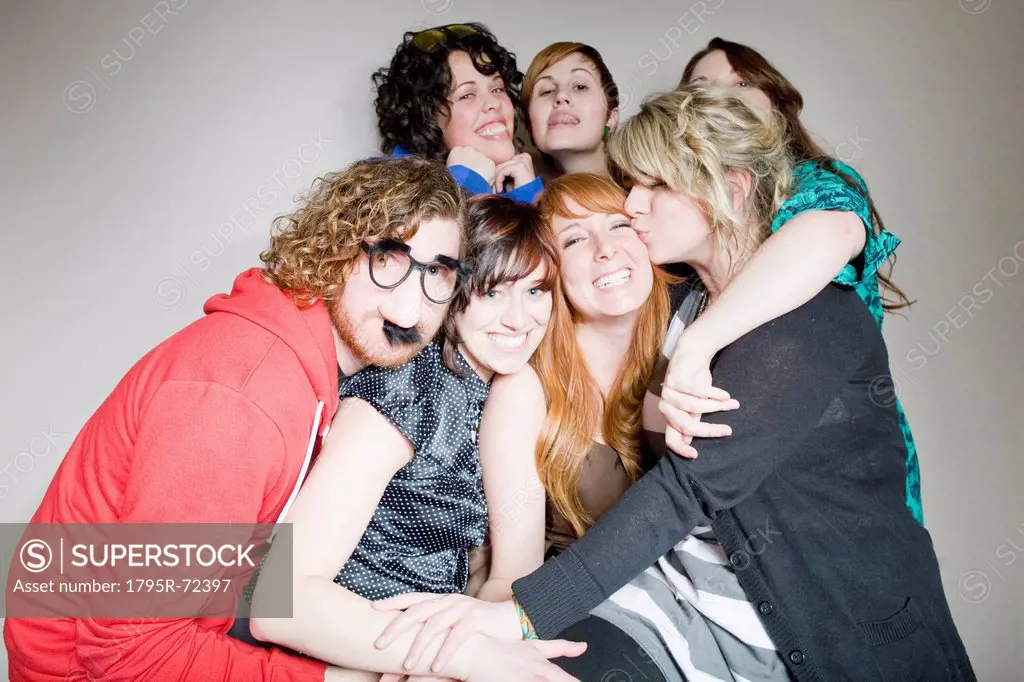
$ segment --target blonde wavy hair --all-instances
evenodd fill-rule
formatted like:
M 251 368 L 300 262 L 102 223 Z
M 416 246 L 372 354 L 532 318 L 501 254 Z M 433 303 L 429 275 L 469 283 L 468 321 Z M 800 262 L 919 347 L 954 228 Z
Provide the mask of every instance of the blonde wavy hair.
M 680 87 L 688 84 L 699 62 L 711 52 L 721 51 L 738 77 L 748 82 L 750 86 L 761 90 L 786 122 L 789 141 L 797 163 L 810 162 L 822 169 L 837 175 L 855 191 L 863 195 L 868 204 L 872 230 L 877 235 L 885 229 L 885 225 L 871 195 L 862 184 L 863 180 L 853 177 L 842 168 L 835 157 L 818 144 L 800 119 L 804 104 L 803 96 L 793 84 L 757 50 L 746 45 L 715 36 L 704 49 L 693 55 L 683 71 Z M 897 255 L 893 252 L 890 256 L 886 273 L 878 270 L 877 277 L 881 291 L 883 310 L 891 313 L 910 306 L 913 302 L 891 278 Z
M 677 280 L 656 265 L 654 269 L 654 282 L 651 294 L 638 311 L 628 352 L 607 395 L 603 395 L 588 369 L 576 335 L 577 314 L 560 285 L 554 290 L 552 314 L 547 332 L 531 360 L 544 390 L 548 411 L 536 449 L 537 470 L 552 507 L 570 524 L 579 537 L 594 522 L 580 500 L 579 481 L 587 453 L 599 428 L 605 443 L 615 451 L 631 481 L 635 482 L 643 473 L 640 446 L 642 425 L 641 414 L 644 395 L 658 359 L 671 312 L 667 286 Z M 560 176 L 547 187 L 537 203 L 549 231 L 553 217 L 584 218 L 570 210 L 568 200 L 573 200 L 588 213 L 625 214 L 625 192 L 609 179 L 594 174 L 583 173 Z
M 368 239 L 387 237 L 405 241 L 412 237 L 425 221 L 440 218 L 458 222 L 464 246 L 467 222 L 465 197 L 445 166 L 414 158 L 381 158 L 358 161 L 342 171 L 328 174 L 315 180 L 300 209 L 274 219 L 270 247 L 259 256 L 265 265 L 264 278 L 280 288 L 291 292 L 298 306 L 306 306 L 318 300 L 331 303 L 340 296 L 354 261 L 361 257 L 361 243 Z
M 609 141 L 608 154 L 615 176 L 628 187 L 636 183 L 650 187 L 662 185 L 694 199 L 703 210 L 719 245 L 739 244 L 748 256 L 769 236 L 771 221 L 791 192 L 793 160 L 787 139 L 785 119 L 773 112 L 759 112 L 723 88 L 704 85 L 690 85 L 673 92 L 657 95 L 643 104 L 639 112 L 617 131 Z M 743 216 L 735 210 L 729 173 L 738 171 L 749 175 L 751 188 Z M 750 233 L 749 225 L 755 226 L 756 232 Z

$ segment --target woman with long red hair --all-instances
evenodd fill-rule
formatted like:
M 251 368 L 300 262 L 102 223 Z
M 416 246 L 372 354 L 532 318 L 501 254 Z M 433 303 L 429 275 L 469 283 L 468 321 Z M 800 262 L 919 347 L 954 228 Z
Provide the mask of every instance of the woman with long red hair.
M 550 330 L 532 360 L 548 410 L 537 445 L 537 467 L 549 504 L 548 541 L 557 549 L 562 549 L 584 533 L 652 463 L 640 453 L 641 408 L 646 386 L 658 357 L 670 312 L 669 275 L 651 264 L 645 247 L 632 229 L 624 212 L 625 192 L 609 180 L 590 173 L 559 177 L 541 196 L 539 207 L 560 248 L 560 283 L 563 295 L 555 302 Z
M 641 452 L 641 410 L 644 393 L 658 357 L 670 314 L 669 285 L 674 279 L 649 261 L 647 249 L 632 229 L 624 208 L 626 193 L 609 179 L 595 174 L 583 173 L 560 176 L 543 193 L 537 205 L 559 253 L 559 275 L 552 298 L 552 310 L 548 331 L 526 369 L 494 379 L 480 426 L 481 450 L 500 449 L 506 459 L 525 463 L 514 475 L 523 479 L 523 491 L 543 491 L 547 509 L 523 496 L 521 504 L 492 508 L 492 535 L 500 532 L 504 543 L 511 533 L 520 546 L 534 546 L 543 528 L 547 554 L 559 552 L 584 533 L 653 462 Z M 489 583 L 509 584 L 521 575 L 509 575 L 504 566 L 492 565 Z

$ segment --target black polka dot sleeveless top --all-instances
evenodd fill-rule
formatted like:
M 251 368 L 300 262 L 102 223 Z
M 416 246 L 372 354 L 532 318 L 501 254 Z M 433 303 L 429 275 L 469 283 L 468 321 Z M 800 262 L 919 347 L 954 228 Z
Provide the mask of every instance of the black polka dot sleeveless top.
M 371 404 L 407 437 L 416 449 L 412 461 L 392 478 L 360 542 L 334 582 L 368 599 L 376 600 L 412 591 L 442 593 L 462 592 L 467 584 L 469 572 L 468 550 L 483 543 L 487 529 L 487 514 L 476 435 L 489 387 L 457 352 L 455 361 L 464 376 L 459 376 L 443 364 L 440 342 L 435 341 L 404 366 L 391 369 L 368 367 L 342 382 L 340 398 L 356 397 Z

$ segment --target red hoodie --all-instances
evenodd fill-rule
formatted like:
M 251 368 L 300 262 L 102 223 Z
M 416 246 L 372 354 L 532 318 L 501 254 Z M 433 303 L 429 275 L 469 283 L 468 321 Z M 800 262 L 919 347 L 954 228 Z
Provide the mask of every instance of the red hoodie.
M 238 275 L 231 295 L 215 295 L 205 305 L 206 316 L 161 343 L 134 366 L 84 426 L 62 462 L 31 522 L 38 523 L 99 523 L 204 522 L 275 523 L 282 517 L 309 465 L 311 455 L 338 408 L 338 374 L 335 344 L 324 303 L 299 310 L 289 295 L 263 280 L 257 268 Z M 257 649 L 226 636 L 232 619 L 123 620 L 97 619 L 7 619 L 4 628 L 11 681 L 115 680 L 323 680 L 325 664 L 272 649 Z

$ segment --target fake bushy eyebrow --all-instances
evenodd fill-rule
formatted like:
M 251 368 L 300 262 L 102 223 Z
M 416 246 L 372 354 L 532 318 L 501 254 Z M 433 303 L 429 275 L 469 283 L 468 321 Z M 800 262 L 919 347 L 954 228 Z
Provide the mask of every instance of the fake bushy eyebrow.
M 392 238 L 385 237 L 380 239 L 373 245 L 377 250 L 390 253 L 395 252 L 411 255 L 411 248 L 408 244 Z M 463 266 L 462 262 L 449 256 L 442 254 L 436 254 L 433 260 L 425 262 L 442 265 L 454 270 L 460 270 Z
M 388 252 L 401 252 L 407 254 L 411 253 L 411 248 L 408 244 L 392 238 L 385 237 L 380 239 L 372 245 L 378 250 Z
M 454 270 L 458 270 L 462 267 L 463 263 L 458 260 L 442 254 L 438 254 L 435 258 L 435 262 L 450 268 Z

